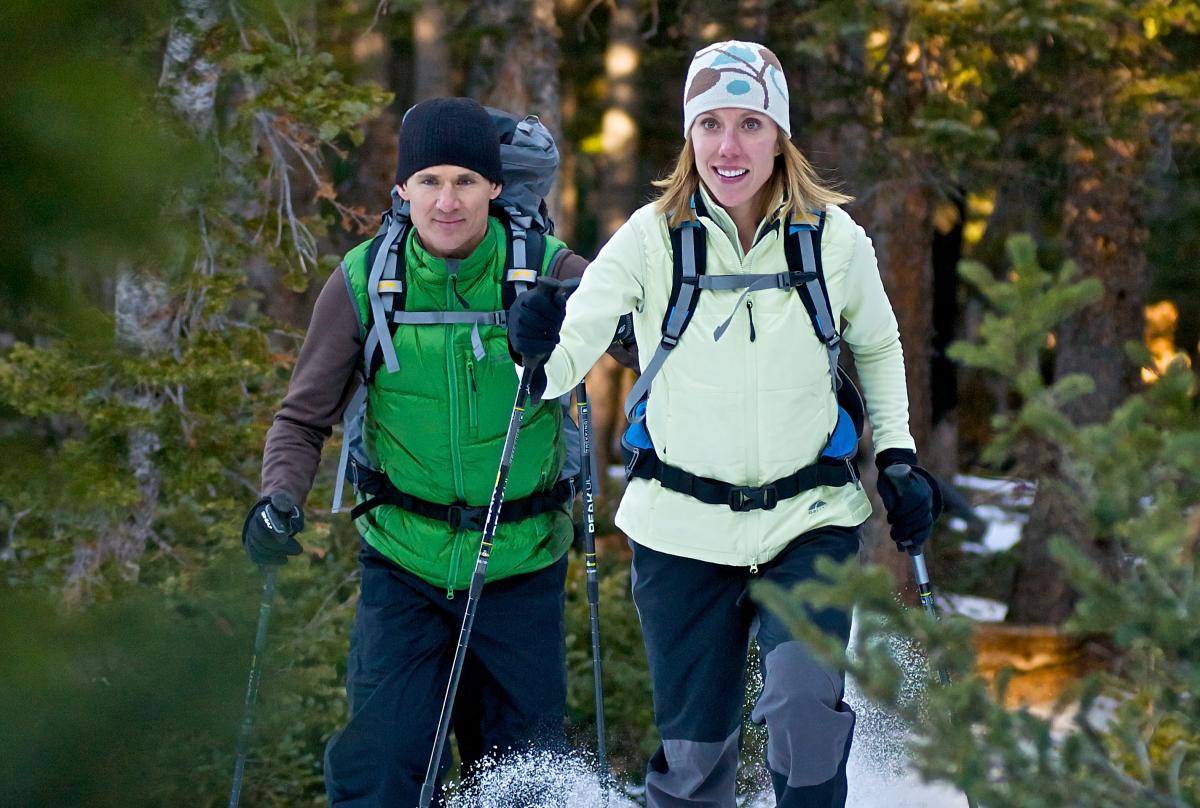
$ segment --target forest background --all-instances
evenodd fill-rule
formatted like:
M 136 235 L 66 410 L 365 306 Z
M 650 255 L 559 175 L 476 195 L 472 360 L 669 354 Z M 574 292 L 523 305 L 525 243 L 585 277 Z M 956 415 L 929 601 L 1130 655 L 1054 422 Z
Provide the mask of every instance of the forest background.
M 542 119 L 559 140 L 563 170 L 551 202 L 559 236 L 589 256 L 650 193 L 678 151 L 682 83 L 691 53 L 724 37 L 760 40 L 777 52 L 790 79 L 795 139 L 824 176 L 857 199 L 848 209 L 872 236 L 904 343 L 914 432 L 924 463 L 944 479 L 985 468 L 1039 484 L 1019 545 L 981 560 L 960 549 L 973 536 L 943 529 L 931 552 L 945 589 L 1003 601 L 1010 623 L 1064 625 L 1081 598 L 1051 547 L 1064 540 L 1117 577 L 1118 538 L 1104 533 L 1085 500 L 1052 485 L 1071 477 L 1063 453 L 1038 442 L 997 451 L 993 439 L 1025 415 L 1034 390 L 1016 369 L 949 346 L 986 339 L 988 315 L 1005 307 L 980 289 L 1021 279 L 1013 265 L 1063 267 L 1091 286 L 1077 299 L 1032 296 L 1010 318 L 1037 323 L 1034 373 L 1049 389 L 1084 372 L 1093 383 L 1057 399 L 1064 430 L 1104 424 L 1168 372 L 1193 366 L 1200 350 L 1200 3 L 1002 0 L 992 2 L 504 0 L 381 3 L 322 0 L 10 1 L 0 15 L 6 41 L 0 48 L 0 289 L 0 633 L 6 653 L 0 664 L 0 780 L 15 804 L 219 803 L 224 798 L 249 654 L 258 578 L 238 547 L 242 518 L 255 499 L 263 436 L 283 392 L 317 291 L 344 251 L 373 232 L 393 179 L 399 117 L 415 100 L 453 93 Z M 256 805 L 320 804 L 322 743 L 344 718 L 344 655 L 356 596 L 355 533 L 346 519 L 327 514 L 333 463 L 326 463 L 307 506 L 306 553 L 281 573 L 246 801 Z M 645 669 L 618 539 L 605 543 L 603 595 L 612 761 L 632 778 L 654 742 Z M 580 564 L 572 564 L 571 595 L 571 733 L 581 747 L 590 742 L 590 660 Z M 604 463 L 611 459 L 625 374 L 604 362 L 589 377 Z M 904 581 L 904 562 L 872 521 L 867 552 Z M 611 513 L 620 485 L 611 481 L 601 505 Z M 977 268 L 972 286 L 958 273 L 962 260 Z M 1178 509 L 1185 529 L 1196 499 Z M 1010 250 L 1018 233 L 1033 253 Z

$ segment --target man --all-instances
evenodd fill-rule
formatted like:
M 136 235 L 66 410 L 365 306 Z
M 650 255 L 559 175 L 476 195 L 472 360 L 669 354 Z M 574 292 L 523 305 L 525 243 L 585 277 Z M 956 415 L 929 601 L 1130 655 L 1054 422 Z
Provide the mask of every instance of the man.
M 329 741 L 325 760 L 326 791 L 333 806 L 415 805 L 423 782 L 462 618 L 482 526 L 462 514 L 487 508 L 517 385 L 504 328 L 493 324 L 427 323 L 397 325 L 392 342 L 398 371 L 379 366 L 369 384 L 362 440 L 385 490 L 380 502 L 360 516 L 362 589 L 351 640 L 347 674 L 350 722 Z M 565 710 L 564 581 L 572 528 L 559 477 L 564 461 L 561 407 L 550 401 L 527 410 L 507 489 L 511 518 L 501 518 L 452 720 L 465 768 L 492 752 L 564 746 L 562 720 Z M 411 224 L 402 241 L 406 288 L 403 312 L 501 311 L 507 249 L 505 224 L 488 212 L 503 183 L 498 132 L 486 110 L 467 98 L 438 98 L 414 106 L 403 120 L 399 141 L 398 192 L 411 206 Z M 321 292 L 286 396 L 266 439 L 261 498 L 248 515 L 242 541 L 251 559 L 259 565 L 281 564 L 302 550 L 294 535 L 304 523 L 300 508 L 311 486 L 322 446 L 358 386 L 371 305 L 369 240 L 350 251 Z M 548 235 L 541 271 L 559 278 L 579 277 L 587 263 Z

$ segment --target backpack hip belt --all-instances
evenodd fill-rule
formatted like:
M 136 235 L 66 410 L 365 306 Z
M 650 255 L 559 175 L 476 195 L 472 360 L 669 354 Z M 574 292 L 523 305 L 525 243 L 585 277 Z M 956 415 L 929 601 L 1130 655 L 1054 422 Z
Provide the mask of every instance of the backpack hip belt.
M 819 486 L 839 486 L 858 481 L 857 471 L 852 460 L 846 462 L 822 460 L 762 486 L 736 486 L 730 483 L 697 475 L 663 462 L 656 453 L 651 450 L 639 453 L 628 470 L 630 478 L 657 479 L 664 488 L 684 494 L 711 505 L 726 505 L 735 512 L 746 512 L 757 509 L 772 510 L 779 501 L 791 498 Z
M 352 509 L 351 518 L 356 519 L 382 505 L 391 505 L 433 520 L 445 522 L 453 529 L 482 530 L 488 509 L 488 505 L 474 506 L 463 503 L 444 504 L 432 502 L 399 490 L 384 473 L 360 464 L 351 458 L 351 477 L 357 489 L 368 497 Z M 501 507 L 498 519 L 500 523 L 516 522 L 555 510 L 564 511 L 566 506 L 574 497 L 574 484 L 572 479 L 563 479 L 556 483 L 551 489 L 516 500 L 505 500 Z

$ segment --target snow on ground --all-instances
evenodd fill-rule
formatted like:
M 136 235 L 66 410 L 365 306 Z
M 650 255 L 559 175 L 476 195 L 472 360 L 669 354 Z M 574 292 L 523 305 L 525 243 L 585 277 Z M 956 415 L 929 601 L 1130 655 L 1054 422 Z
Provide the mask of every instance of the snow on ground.
M 540 753 L 511 757 L 492 765 L 466 783 L 457 787 L 447 803 L 449 808 L 632 808 L 642 805 L 642 787 L 630 785 L 602 788 L 595 773 L 594 760 L 582 753 L 567 756 Z M 849 793 L 847 808 L 966 808 L 966 799 L 958 791 L 946 785 L 925 783 L 912 771 L 903 754 L 904 730 L 899 721 L 865 699 L 851 679 L 847 684 L 847 700 L 857 712 L 855 738 L 848 767 Z M 910 646 L 894 642 L 892 651 L 906 672 L 905 693 L 907 698 L 918 698 L 929 677 L 920 652 Z M 770 787 L 760 793 L 739 796 L 740 808 L 769 808 L 776 804 Z
M 1006 616 L 1008 606 L 1002 602 L 982 597 L 949 593 L 936 593 L 935 600 L 939 613 L 946 614 L 959 614 L 979 622 L 1003 622 Z
M 600 786 L 593 759 L 581 752 L 568 756 L 540 753 L 509 757 L 455 787 L 447 802 L 448 808 L 633 808 L 643 804 L 641 785 Z M 866 700 L 850 679 L 845 697 L 858 714 L 855 738 L 848 767 L 849 793 L 847 808 L 965 808 L 966 798 L 951 786 L 922 782 L 903 755 L 904 729 L 897 720 Z M 1008 550 L 1019 541 L 1036 486 L 1028 481 L 984 478 L 970 475 L 955 475 L 954 485 L 969 492 L 976 513 L 987 526 L 980 542 L 963 542 L 962 547 L 968 552 L 987 554 Z M 961 614 L 981 622 L 1003 622 L 1007 606 L 989 599 L 939 592 L 937 602 L 943 612 Z M 918 652 L 898 645 L 892 649 L 905 668 L 910 698 L 917 698 L 925 684 L 932 681 L 924 667 L 924 661 Z M 770 787 L 760 793 L 739 796 L 740 808 L 770 808 L 776 803 Z M 612 466 L 606 470 L 611 477 L 621 477 L 624 467 Z M 952 520 L 951 528 L 966 532 L 966 521 Z
M 447 801 L 447 808 L 589 808 L 635 808 L 638 804 L 616 788 L 602 788 L 596 773 L 594 761 L 581 754 L 568 756 L 545 753 L 511 756 L 489 766 L 458 789 Z
M 1032 505 L 1036 487 L 1035 482 L 1019 479 L 991 478 L 965 474 L 957 474 L 951 479 L 956 488 L 969 490 L 980 497 L 991 499 L 1006 507 L 1022 507 L 1027 508 Z
M 866 699 L 858 689 L 853 678 L 848 678 L 845 698 L 857 713 L 856 732 L 847 771 L 849 786 L 848 808 L 966 808 L 966 798 L 954 788 L 943 784 L 925 784 L 913 770 L 904 756 L 905 731 L 900 721 Z M 919 699 L 925 686 L 933 682 L 921 652 L 910 644 L 892 641 L 892 654 L 906 674 L 902 691 L 905 699 Z M 856 642 L 857 621 L 852 627 L 851 648 Z

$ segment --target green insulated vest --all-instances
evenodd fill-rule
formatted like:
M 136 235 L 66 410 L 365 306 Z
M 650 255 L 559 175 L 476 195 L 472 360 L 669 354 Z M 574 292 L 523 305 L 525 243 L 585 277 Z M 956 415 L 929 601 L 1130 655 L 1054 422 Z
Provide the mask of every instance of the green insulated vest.
M 395 374 L 381 366 L 370 385 L 362 438 L 371 460 L 400 490 L 432 502 L 488 506 L 494 485 L 518 383 L 504 327 L 478 326 L 486 355 L 477 360 L 472 343 L 472 324 L 398 326 L 393 340 L 400 367 Z M 385 504 L 355 521 L 364 540 L 386 557 L 430 583 L 452 591 L 468 588 L 482 535 Z M 493 311 L 501 309 L 506 247 L 505 226 L 489 217 L 487 233 L 479 246 L 450 273 L 446 260 L 429 255 L 410 231 L 406 238 L 406 311 Z M 505 495 L 510 501 L 550 489 L 557 481 L 564 463 L 565 447 L 561 433 L 562 409 L 555 400 L 529 406 L 524 415 Z M 498 526 L 487 572 L 488 582 L 544 568 L 564 555 L 572 539 L 572 525 L 565 509 Z M 349 252 L 342 264 L 365 333 L 368 320 L 368 240 Z M 563 242 L 548 236 L 542 274 Z

